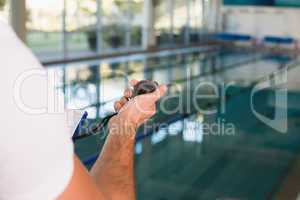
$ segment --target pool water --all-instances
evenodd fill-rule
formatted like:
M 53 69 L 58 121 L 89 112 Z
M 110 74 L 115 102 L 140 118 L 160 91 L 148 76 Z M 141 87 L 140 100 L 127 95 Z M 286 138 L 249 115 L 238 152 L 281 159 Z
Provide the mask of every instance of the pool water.
M 61 80 L 57 85 L 58 89 L 64 92 L 68 108 L 85 109 L 90 115 L 81 134 L 88 134 L 87 128 L 89 124 L 100 119 L 113 112 L 113 102 L 121 97 L 124 89 L 128 86 L 128 80 L 135 79 L 148 79 L 169 85 L 169 93 L 159 102 L 157 115 L 138 131 L 136 147 L 135 170 L 137 186 L 137 198 L 144 200 L 183 200 L 244 199 L 251 200 L 276 199 L 276 194 L 281 188 L 283 180 L 288 174 L 292 165 L 299 157 L 300 145 L 300 107 L 297 103 L 300 94 L 297 85 L 292 77 L 300 71 L 295 59 L 281 59 L 277 56 L 272 56 L 258 52 L 227 50 L 215 48 L 210 50 L 193 49 L 149 55 L 141 55 L 109 60 L 70 64 L 49 69 L 56 71 L 61 74 Z M 100 152 L 105 140 L 103 134 L 83 138 L 75 142 L 75 149 L 81 160 L 90 168 Z M 273 73 L 277 72 L 281 76 L 287 71 L 287 82 L 279 87 L 288 87 L 286 92 L 275 85 L 255 93 L 251 101 L 254 88 L 267 77 L 274 77 Z M 287 111 L 287 130 L 284 129 L 285 116 L 281 114 L 278 123 L 283 125 L 276 130 L 265 123 L 258 117 L 257 113 L 272 119 L 276 116 L 276 112 L 285 111 L 285 107 Z M 284 102 L 275 102 L 277 95 L 283 97 L 287 94 L 287 107 L 282 106 Z M 285 66 L 290 66 L 287 70 L 283 70 Z

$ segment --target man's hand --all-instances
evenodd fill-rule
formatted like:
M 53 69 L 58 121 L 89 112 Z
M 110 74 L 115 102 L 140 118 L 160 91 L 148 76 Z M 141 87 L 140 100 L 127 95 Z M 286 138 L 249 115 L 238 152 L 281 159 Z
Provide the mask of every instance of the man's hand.
M 134 92 L 130 89 L 125 90 L 124 95 L 120 100 L 116 102 L 114 106 L 116 111 L 120 113 L 111 120 L 112 122 L 116 120 L 119 122 L 128 123 L 127 125 L 130 125 L 135 127 L 136 128 L 143 124 L 145 122 L 153 116 L 156 112 L 156 103 L 160 98 L 164 96 L 167 90 L 167 86 L 161 85 L 157 88 L 157 90 L 152 93 L 147 94 L 134 97 L 133 99 L 129 100 L 132 96 Z M 131 83 L 132 86 L 136 85 L 139 82 L 136 80 L 132 80 Z

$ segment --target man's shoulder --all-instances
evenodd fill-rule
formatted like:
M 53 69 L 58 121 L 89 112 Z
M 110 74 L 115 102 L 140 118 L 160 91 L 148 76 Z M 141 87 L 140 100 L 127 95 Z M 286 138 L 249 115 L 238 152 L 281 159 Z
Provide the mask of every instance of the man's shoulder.
M 12 70 L 13 72 L 17 71 L 21 72 L 28 69 L 37 68 L 42 68 L 41 64 L 39 61 L 32 52 L 26 45 L 23 41 L 20 40 L 10 25 L 0 18 L 0 55 L 2 55 L 3 56 L 1 62 L 3 65 L 10 66 L 7 70 Z
M 7 32 L 13 33 L 13 31 L 11 27 L 6 21 L 3 17 L 0 16 L 0 33 L 9 33 Z

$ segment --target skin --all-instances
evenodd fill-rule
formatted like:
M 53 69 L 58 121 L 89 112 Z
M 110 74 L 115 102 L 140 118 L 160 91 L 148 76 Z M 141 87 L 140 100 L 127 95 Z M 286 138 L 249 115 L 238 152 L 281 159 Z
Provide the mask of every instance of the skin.
M 129 101 L 127 100 L 132 96 L 132 92 L 129 88 L 124 92 L 124 97 L 115 103 L 115 108 L 118 113 L 115 117 L 110 120 L 109 125 L 109 133 L 100 156 L 92 168 L 90 172 L 86 171 L 84 167 L 77 157 L 74 158 L 75 167 L 72 179 L 65 191 L 60 196 L 57 200 L 109 200 L 132 200 L 136 199 L 135 194 L 134 169 L 134 150 L 136 130 L 139 126 L 152 117 L 156 112 L 156 107 L 155 103 L 163 96 L 167 90 L 165 86 L 160 86 L 154 93 L 138 96 Z M 130 84 L 135 85 L 138 81 L 134 80 Z

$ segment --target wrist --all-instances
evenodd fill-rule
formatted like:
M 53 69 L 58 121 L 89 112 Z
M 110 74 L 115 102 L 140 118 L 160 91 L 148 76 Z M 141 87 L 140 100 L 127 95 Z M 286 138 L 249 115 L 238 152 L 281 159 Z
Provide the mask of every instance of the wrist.
M 115 115 L 109 122 L 108 127 L 110 130 L 115 129 L 113 130 L 119 129 L 118 132 L 124 132 L 122 131 L 131 132 L 133 131 L 136 132 L 138 125 L 131 120 L 127 117 L 126 117 L 119 115 Z

